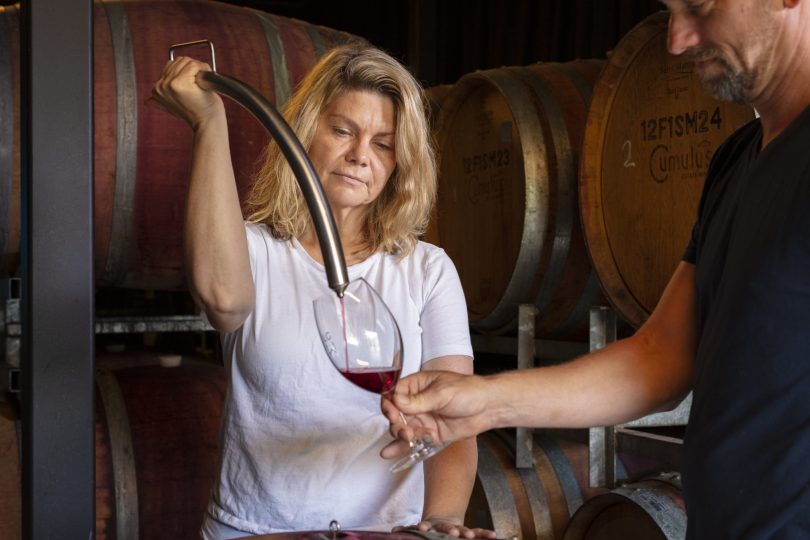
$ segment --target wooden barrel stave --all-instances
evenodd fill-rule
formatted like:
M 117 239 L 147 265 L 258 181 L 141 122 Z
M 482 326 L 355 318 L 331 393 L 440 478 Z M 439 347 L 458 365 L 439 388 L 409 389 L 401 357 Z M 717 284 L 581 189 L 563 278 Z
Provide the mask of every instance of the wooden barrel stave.
M 432 134 L 435 139 L 435 133 L 437 121 L 444 101 L 447 95 L 454 85 L 449 84 L 444 84 L 431 87 L 425 89 L 425 97 L 427 101 L 426 107 L 428 111 L 428 116 Z M 438 213 L 439 209 L 438 204 L 434 204 L 431 213 L 428 224 L 424 233 L 422 240 L 435 245 L 440 245 L 440 241 L 438 225 Z
M 96 380 L 95 461 L 96 539 L 136 539 L 197 538 L 215 478 L 219 459 L 219 427 L 226 383 L 224 369 L 218 365 L 188 362 L 179 367 L 171 368 L 149 365 L 98 372 Z M 3 539 L 14 540 L 21 538 L 22 521 L 18 413 L 11 399 L 3 395 L 0 399 L 0 448 L 3 458 L 0 462 L 0 535 Z
M 471 326 L 482 333 L 505 333 L 516 329 L 517 309 L 520 303 L 533 303 L 539 308 L 538 335 L 558 338 L 584 334 L 587 324 L 587 311 L 600 297 L 599 285 L 592 274 L 579 223 L 577 178 L 579 151 L 587 108 L 588 91 L 582 91 L 601 69 L 601 61 L 580 61 L 576 67 L 563 64 L 546 64 L 481 71 L 464 76 L 453 86 L 442 106 L 437 133 L 440 161 L 438 218 L 440 243 L 457 265 L 467 299 Z
M 691 62 L 669 55 L 666 50 L 668 13 L 662 12 L 646 19 L 629 32 L 613 50 L 594 88 L 585 130 L 580 178 L 580 209 L 586 243 L 594 268 L 607 298 L 622 318 L 633 326 L 639 327 L 653 310 L 665 286 L 682 256 L 690 235 L 710 158 L 717 146 L 736 128 L 754 117 L 753 109 L 743 106 L 714 100 L 705 93 Z M 662 156 L 683 158 L 687 161 L 670 170 Z
M 565 532 L 564 540 L 611 540 L 617 538 L 635 538 L 649 540 L 684 540 L 686 532 L 686 515 L 678 474 L 667 473 L 618 487 L 610 492 L 593 497 L 583 504 L 572 517 Z
M 523 540 L 561 540 L 570 517 L 587 498 L 607 492 L 603 489 L 590 489 L 579 480 L 587 477 L 587 458 L 583 461 L 580 456 L 587 453 L 587 445 L 554 439 L 542 433 L 534 433 L 532 450 L 534 466 L 525 470 L 515 466 L 515 436 L 512 430 L 494 430 L 478 435 L 479 464 L 476 482 L 465 519 L 467 526 L 494 529 L 499 538 L 517 538 Z M 577 467 L 584 467 L 584 471 L 576 471 Z
M 0 537 L 9 540 L 18 540 L 22 538 L 21 477 L 20 442 L 19 430 L 19 412 L 15 397 L 11 394 L 0 392 Z
M 593 80 L 601 67 L 601 61 L 576 61 L 568 64 L 539 64 L 532 66 L 522 76 L 531 87 L 547 120 L 548 138 L 553 144 L 557 171 L 556 208 L 552 215 L 554 227 L 545 241 L 552 246 L 538 272 L 545 277 L 535 294 L 534 304 L 541 313 L 543 333 L 553 330 L 555 336 L 566 336 L 578 330 L 577 335 L 583 335 L 589 309 L 594 305 L 601 303 L 601 289 L 589 261 L 583 238 L 579 216 L 578 193 L 578 172 L 582 140 L 590 95 L 587 76 Z M 571 299 L 577 299 L 572 308 Z
M 102 430 L 101 443 L 102 455 L 111 456 L 114 490 L 97 482 L 97 508 L 108 506 L 114 509 L 115 521 L 117 533 L 108 538 L 142 538 L 189 537 L 197 535 L 216 475 L 219 456 L 219 425 L 225 393 L 225 374 L 220 365 L 187 364 L 177 368 L 150 366 L 127 368 L 113 372 L 100 372 L 97 379 L 107 424 L 96 426 Z M 99 487 L 115 494 L 115 500 L 99 501 L 98 494 Z M 97 530 L 113 531 L 113 526 L 97 516 Z M 119 407 L 110 406 L 117 398 Z

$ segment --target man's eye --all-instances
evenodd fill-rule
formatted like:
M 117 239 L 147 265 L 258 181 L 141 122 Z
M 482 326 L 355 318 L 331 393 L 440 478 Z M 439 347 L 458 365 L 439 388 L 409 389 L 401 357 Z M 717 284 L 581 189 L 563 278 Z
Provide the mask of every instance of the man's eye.
M 702 1 L 686 1 L 686 8 L 688 13 L 693 16 L 702 16 L 708 13 L 711 6 L 711 2 L 707 0 Z

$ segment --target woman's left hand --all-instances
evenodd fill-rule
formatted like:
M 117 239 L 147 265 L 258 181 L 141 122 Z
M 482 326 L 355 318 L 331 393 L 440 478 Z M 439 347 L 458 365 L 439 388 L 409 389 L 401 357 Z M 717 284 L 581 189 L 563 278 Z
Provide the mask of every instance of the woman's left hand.
M 392 532 L 397 532 L 410 530 L 429 531 L 434 531 L 450 535 L 451 536 L 470 539 L 477 538 L 496 538 L 496 533 L 490 530 L 479 528 L 469 528 L 461 524 L 454 520 L 438 518 L 426 518 L 416 525 L 395 527 Z

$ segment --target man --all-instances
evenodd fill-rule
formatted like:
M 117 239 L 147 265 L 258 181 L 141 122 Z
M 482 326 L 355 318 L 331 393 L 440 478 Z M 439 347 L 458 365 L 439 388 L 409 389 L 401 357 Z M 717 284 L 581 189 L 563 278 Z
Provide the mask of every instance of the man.
M 717 97 L 750 104 L 761 117 L 740 129 L 717 150 L 709 170 L 693 234 L 684 255 L 652 315 L 634 336 L 567 364 L 485 377 L 425 372 L 401 380 L 392 401 L 382 401 L 397 441 L 381 452 L 385 458 L 399 454 L 415 434 L 449 441 L 501 426 L 582 427 L 617 424 L 674 406 L 692 389 L 693 403 L 685 440 L 682 473 L 690 539 L 759 538 L 785 539 L 810 537 L 810 221 L 810 0 L 663 0 L 670 11 L 668 50 L 691 58 L 708 91 Z M 399 412 L 416 416 L 426 427 L 418 432 L 400 421 Z

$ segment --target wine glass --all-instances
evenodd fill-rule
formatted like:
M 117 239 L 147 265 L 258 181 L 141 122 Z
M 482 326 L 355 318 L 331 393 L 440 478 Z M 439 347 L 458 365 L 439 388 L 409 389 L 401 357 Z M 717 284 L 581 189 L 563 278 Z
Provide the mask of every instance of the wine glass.
M 313 300 L 313 305 L 316 323 L 322 343 L 331 362 L 344 377 L 363 389 L 380 394 L 392 391 L 398 380 L 402 368 L 403 346 L 401 334 L 395 318 L 375 289 L 362 278 L 357 278 L 349 283 L 342 297 L 331 293 Z M 409 455 L 394 463 L 389 470 L 398 472 L 434 455 L 445 447 L 447 443 L 432 443 L 428 440 L 417 439 L 412 441 Z M 408 423 L 402 415 L 403 423 Z

